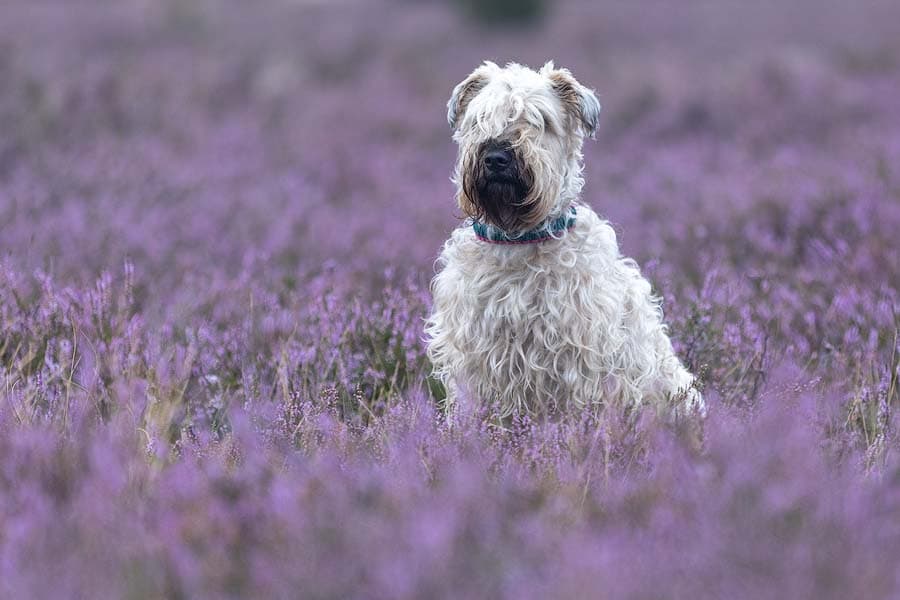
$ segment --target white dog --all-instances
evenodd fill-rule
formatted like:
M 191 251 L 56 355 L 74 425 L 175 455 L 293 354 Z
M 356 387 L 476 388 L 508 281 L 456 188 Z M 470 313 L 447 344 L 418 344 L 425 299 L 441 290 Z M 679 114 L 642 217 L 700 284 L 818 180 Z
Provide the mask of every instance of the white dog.
M 660 302 L 632 259 L 621 256 L 613 228 L 579 199 L 583 184 L 582 141 L 596 131 L 601 106 L 592 91 L 579 84 L 568 71 L 547 63 L 539 72 L 513 63 L 503 68 L 487 61 L 456 86 L 448 103 L 448 119 L 460 150 L 454 176 L 458 205 L 470 220 L 452 233 L 436 263 L 441 267 L 432 284 L 434 307 L 426 325 L 429 356 L 448 393 L 447 408 L 453 409 L 461 387 L 492 407 L 501 418 L 524 412 L 545 417 L 574 409 L 597 408 L 610 403 L 631 406 L 649 404 L 670 415 L 704 410 L 692 376 L 675 355 L 663 323 Z

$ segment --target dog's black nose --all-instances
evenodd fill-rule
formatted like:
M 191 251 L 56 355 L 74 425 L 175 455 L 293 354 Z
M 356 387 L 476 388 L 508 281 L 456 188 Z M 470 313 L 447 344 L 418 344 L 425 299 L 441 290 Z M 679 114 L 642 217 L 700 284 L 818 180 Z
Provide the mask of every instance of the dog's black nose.
M 490 171 L 497 172 L 505 170 L 509 165 L 512 158 L 510 150 L 500 149 L 491 149 L 485 153 L 483 160 L 486 168 Z

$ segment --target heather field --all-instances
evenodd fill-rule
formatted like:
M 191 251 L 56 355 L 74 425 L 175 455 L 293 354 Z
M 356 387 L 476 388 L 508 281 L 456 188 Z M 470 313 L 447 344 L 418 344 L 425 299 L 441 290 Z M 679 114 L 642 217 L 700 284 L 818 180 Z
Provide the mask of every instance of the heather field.
M 900 597 L 900 6 L 893 0 L 555 2 L 532 22 L 514 25 L 476 16 L 478 3 L 442 1 L 8 0 L 0 10 L 0 598 L 394 598 L 875 599 Z M 476 409 L 449 423 L 440 411 L 441 388 L 429 378 L 422 333 L 436 253 L 459 219 L 449 178 L 456 153 L 444 115 L 451 88 L 484 59 L 565 65 L 596 91 L 604 108 L 597 140 L 586 143 L 585 201 L 615 225 L 624 252 L 635 257 L 662 297 L 677 352 L 703 378 L 709 411 L 701 433 L 614 410 L 544 423 L 522 418 L 505 424 Z

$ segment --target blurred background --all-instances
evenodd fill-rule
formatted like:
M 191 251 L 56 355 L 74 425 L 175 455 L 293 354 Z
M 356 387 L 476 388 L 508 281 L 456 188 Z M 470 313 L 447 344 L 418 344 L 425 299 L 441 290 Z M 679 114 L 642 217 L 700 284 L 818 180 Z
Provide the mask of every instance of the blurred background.
M 5 1 L 0 18 L 0 234 L 4 258 L 16 268 L 41 268 L 61 278 L 91 278 L 104 269 L 119 270 L 126 257 L 163 292 L 215 267 L 219 273 L 257 259 L 302 277 L 333 263 L 360 272 L 379 272 L 387 267 L 427 270 L 458 215 L 449 178 L 455 155 L 444 113 L 450 89 L 484 59 L 540 65 L 551 58 L 597 91 L 604 108 L 598 140 L 586 144 L 587 201 L 617 225 L 626 251 L 645 261 L 681 250 L 698 259 L 682 268 L 702 274 L 704 251 L 715 261 L 731 251 L 717 246 L 716 239 L 728 240 L 736 257 L 747 261 L 741 227 L 774 228 L 773 222 L 746 221 L 762 205 L 790 206 L 831 188 L 880 177 L 897 186 L 900 72 L 900 5 L 892 0 L 811 0 L 743 2 L 738 0 L 638 1 L 525 0 L 333 1 L 142 0 Z

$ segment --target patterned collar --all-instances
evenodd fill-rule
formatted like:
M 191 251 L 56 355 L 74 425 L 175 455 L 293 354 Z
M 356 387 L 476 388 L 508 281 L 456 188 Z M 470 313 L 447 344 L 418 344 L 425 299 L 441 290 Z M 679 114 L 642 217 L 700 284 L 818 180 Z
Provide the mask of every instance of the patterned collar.
M 478 221 L 473 221 L 472 226 L 477 238 L 482 241 L 489 243 L 506 245 L 511 244 L 522 244 L 539 243 L 551 239 L 558 239 L 561 233 L 572 228 L 575 223 L 576 209 L 573 205 L 568 212 L 554 219 L 545 222 L 535 228 L 513 237 L 498 227 Z

